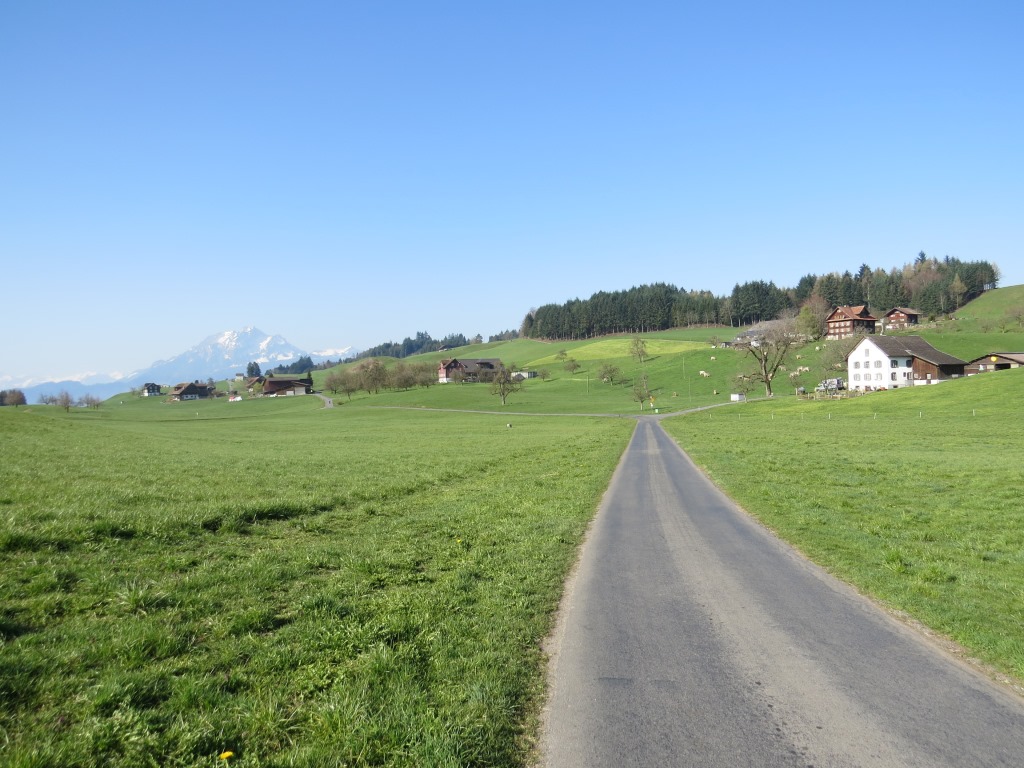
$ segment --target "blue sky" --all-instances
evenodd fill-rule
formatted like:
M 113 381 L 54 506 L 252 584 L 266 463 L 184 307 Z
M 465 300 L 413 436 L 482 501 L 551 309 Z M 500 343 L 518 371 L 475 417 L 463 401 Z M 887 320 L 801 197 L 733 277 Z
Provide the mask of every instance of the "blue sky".
M 903 265 L 919 253 L 996 262 L 1004 285 L 1024 284 L 1024 46 L 1024 6 L 1015 2 L 606 3 L 602 2 L 48 2 L 0 5 L 0 310 L 7 321 L 0 339 L 0 382 L 130 371 L 182 352 L 212 333 L 254 325 L 308 350 L 371 345 L 416 334 L 491 334 L 517 326 L 532 307 L 656 281 L 726 295 L 737 281 L 766 280 L 792 287 L 803 274 Z

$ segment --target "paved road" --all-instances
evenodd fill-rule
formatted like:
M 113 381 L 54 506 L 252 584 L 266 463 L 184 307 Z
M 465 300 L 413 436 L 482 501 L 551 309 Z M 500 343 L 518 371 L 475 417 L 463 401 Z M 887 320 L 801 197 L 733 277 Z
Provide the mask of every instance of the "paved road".
M 542 759 L 547 768 L 663 766 L 899 766 L 942 767 L 1024 766 L 1024 705 L 1020 698 L 983 678 L 806 561 L 737 510 L 700 474 L 653 418 L 641 420 L 594 523 L 566 598 L 558 630 L 551 642 L 551 695 L 545 711 Z

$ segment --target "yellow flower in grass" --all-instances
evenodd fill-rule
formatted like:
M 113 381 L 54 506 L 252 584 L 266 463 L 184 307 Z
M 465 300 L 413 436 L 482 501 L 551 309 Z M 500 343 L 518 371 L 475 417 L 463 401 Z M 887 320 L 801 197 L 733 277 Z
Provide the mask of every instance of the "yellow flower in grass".
M 226 761 L 235 755 L 232 751 L 224 751 L 219 755 L 219 759 L 225 761 Z

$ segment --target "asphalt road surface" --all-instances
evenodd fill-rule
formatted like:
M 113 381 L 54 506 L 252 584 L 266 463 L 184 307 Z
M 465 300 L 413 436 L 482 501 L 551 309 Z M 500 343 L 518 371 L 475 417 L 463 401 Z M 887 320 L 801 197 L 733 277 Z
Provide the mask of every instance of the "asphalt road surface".
M 558 627 L 551 640 L 550 697 L 545 711 L 541 756 L 546 768 L 666 766 L 900 766 L 941 767 L 1024 766 L 1024 704 L 1019 696 L 989 680 L 802 558 L 742 513 L 705 478 L 653 419 L 641 419 L 595 520 L 564 601 Z

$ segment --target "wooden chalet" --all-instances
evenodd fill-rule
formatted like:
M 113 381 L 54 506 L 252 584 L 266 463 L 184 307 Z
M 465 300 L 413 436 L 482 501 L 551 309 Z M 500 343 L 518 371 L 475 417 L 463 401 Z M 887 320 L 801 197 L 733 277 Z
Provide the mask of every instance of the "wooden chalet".
M 838 306 L 826 317 L 826 339 L 840 339 L 850 337 L 859 333 L 864 334 L 874 334 L 877 320 L 869 312 L 867 305 L 859 305 L 855 306 Z
M 475 382 L 480 381 L 481 377 L 494 372 L 501 368 L 501 361 L 497 359 L 453 359 L 441 359 L 438 368 L 438 383 L 447 383 L 460 381 L 467 382 Z
M 266 376 L 263 382 L 263 396 L 289 396 L 310 394 L 314 391 L 311 373 L 304 377 Z
M 986 372 L 1016 368 L 1024 366 L 1024 352 L 1015 353 L 1005 352 L 994 352 L 965 363 L 965 375 L 973 375 Z
M 142 387 L 140 393 L 142 397 L 150 397 L 161 396 L 163 393 L 160 385 L 155 383 L 145 383 Z
M 181 401 L 204 399 L 211 397 L 215 389 L 206 384 L 195 381 L 196 382 L 181 383 L 175 386 L 171 391 L 170 396 L 172 400 Z
M 923 313 L 919 310 L 903 307 L 894 307 L 887 312 L 880 321 L 884 330 L 893 329 L 891 330 L 905 329 L 909 327 L 918 325 L 921 317 Z
M 883 390 L 909 386 L 925 385 L 960 377 L 965 374 L 965 361 L 937 350 L 920 336 L 891 336 L 880 335 L 863 338 L 847 356 L 847 389 L 861 391 Z

